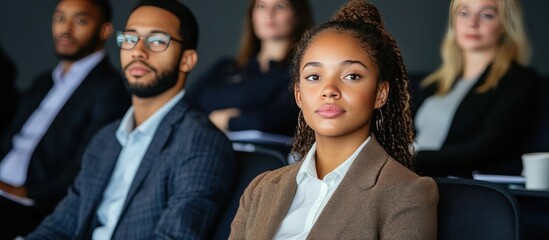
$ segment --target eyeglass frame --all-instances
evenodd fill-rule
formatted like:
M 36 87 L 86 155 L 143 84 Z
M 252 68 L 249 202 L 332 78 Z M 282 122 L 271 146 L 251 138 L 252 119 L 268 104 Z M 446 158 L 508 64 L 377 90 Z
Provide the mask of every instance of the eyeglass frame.
M 127 50 L 131 50 L 135 48 L 141 39 L 145 39 L 145 40 L 149 37 L 157 34 L 161 34 L 166 36 L 167 38 L 168 36 L 168 41 L 165 48 L 164 49 L 160 51 L 156 51 L 152 50 L 150 46 L 148 41 L 145 41 L 145 45 L 149 51 L 154 52 L 162 52 L 166 50 L 169 47 L 172 40 L 182 45 L 183 47 L 183 41 L 173 37 L 167 33 L 163 32 L 154 32 L 149 34 L 145 36 L 140 36 L 140 35 L 136 33 L 134 34 L 137 36 L 137 40 L 134 45 L 130 48 L 122 48 L 122 46 L 121 46 L 123 42 L 119 44 L 118 40 L 116 41 L 117 45 L 120 49 Z M 117 40 L 119 35 L 123 35 L 125 40 L 126 40 L 126 36 L 125 38 L 126 33 L 123 31 L 118 31 L 117 30 L 116 35 Z

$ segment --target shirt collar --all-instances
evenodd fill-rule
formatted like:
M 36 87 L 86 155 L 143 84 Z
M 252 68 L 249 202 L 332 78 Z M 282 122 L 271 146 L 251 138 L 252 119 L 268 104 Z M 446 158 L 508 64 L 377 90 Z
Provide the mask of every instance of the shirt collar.
M 73 81 L 63 81 L 67 75 L 72 77 L 76 74 L 79 76 L 86 76 L 106 55 L 105 50 L 99 50 L 94 53 L 87 56 L 74 62 L 65 74 L 63 74 L 63 70 L 65 61 L 60 61 L 55 68 L 52 73 L 52 78 L 55 84 L 68 84 Z
M 312 146 L 310 150 L 308 152 L 305 158 L 304 158 L 302 166 L 300 168 L 296 177 L 296 181 L 298 184 L 302 181 L 305 176 L 308 176 L 314 178 L 318 178 L 318 176 L 316 170 L 315 158 L 316 146 L 316 141 Z
M 307 154 L 302 165 L 299 170 L 299 171 L 296 177 L 296 181 L 298 186 L 306 176 L 318 179 L 318 176 L 316 170 L 315 158 L 316 148 L 316 141 Z M 369 136 L 353 153 L 352 155 L 347 158 L 344 162 L 331 172 L 326 175 L 326 177 L 335 174 L 342 178 L 344 177 L 360 152 L 369 141 L 370 141 L 371 137 Z
M 132 106 L 130 107 L 124 116 L 119 127 L 116 132 L 116 136 L 119 142 L 123 146 L 125 146 L 130 135 L 140 134 L 152 137 L 156 131 L 161 121 L 164 117 L 183 97 L 185 93 L 184 89 L 177 94 L 173 97 L 165 104 L 152 115 L 136 128 L 135 129 L 134 112 L 134 107 Z

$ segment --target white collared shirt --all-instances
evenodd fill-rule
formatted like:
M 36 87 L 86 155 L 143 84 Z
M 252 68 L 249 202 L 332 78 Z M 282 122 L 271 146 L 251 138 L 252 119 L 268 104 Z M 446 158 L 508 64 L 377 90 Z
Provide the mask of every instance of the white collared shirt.
M 133 105 L 126 113 L 116 133 L 117 138 L 122 147 L 110 180 L 103 194 L 103 198 L 96 213 L 99 221 L 103 225 L 94 229 L 92 239 L 100 240 L 101 239 L 110 239 L 117 224 L 128 193 L 137 171 L 146 152 L 153 138 L 160 123 L 165 116 L 184 96 L 184 89 L 175 96 L 139 126 L 134 129 L 134 110 Z
M 52 123 L 65 104 L 90 72 L 101 60 L 105 56 L 105 52 L 102 50 L 94 53 L 73 63 L 67 72 L 63 75 L 64 62 L 60 62 L 56 67 L 52 73 L 54 84 L 40 104 L 34 111 L 26 121 L 19 132 L 12 137 L 12 148 L 4 158 L 0 165 L 0 180 L 14 186 L 23 186 L 26 181 L 28 168 L 33 152 Z
M 315 164 L 316 142 L 310 149 L 296 177 L 297 187 L 297 191 L 286 215 L 273 239 L 277 240 L 280 239 L 305 239 L 324 208 L 339 185 L 360 152 L 366 144 L 370 141 L 371 137 L 368 137 L 355 151 L 354 153 L 335 169 L 329 173 L 321 181 L 318 177 Z

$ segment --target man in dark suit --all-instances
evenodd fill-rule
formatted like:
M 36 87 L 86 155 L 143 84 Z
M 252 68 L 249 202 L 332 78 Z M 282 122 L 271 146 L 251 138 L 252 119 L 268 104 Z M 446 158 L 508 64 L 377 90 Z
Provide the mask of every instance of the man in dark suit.
M 132 93 L 132 105 L 122 120 L 106 126 L 93 138 L 83 157 L 83 166 L 68 194 L 60 203 L 52 215 L 46 218 L 35 232 L 31 233 L 26 239 L 197 239 L 204 239 L 215 223 L 215 219 L 230 195 L 235 177 L 236 164 L 229 141 L 203 114 L 193 109 L 183 100 L 186 78 L 197 62 L 196 48 L 198 35 L 198 27 L 193 14 L 187 7 L 175 0 L 144 0 L 138 4 L 129 17 L 125 30 L 117 33 L 117 43 L 121 49 L 120 56 L 127 89 Z
M 108 62 L 104 49 L 105 42 L 112 35 L 111 10 L 107 0 L 92 0 L 82 1 L 60 0 L 57 5 L 52 20 L 52 32 L 55 52 L 61 60 L 54 70 L 39 77 L 22 97 L 18 108 L 11 125 L 2 137 L 0 149 L 0 239 L 9 239 L 18 234 L 25 234 L 33 230 L 66 194 L 68 186 L 73 182 L 80 167 L 80 163 L 84 150 L 92 136 L 104 125 L 122 117 L 132 100 L 124 87 L 123 80 Z

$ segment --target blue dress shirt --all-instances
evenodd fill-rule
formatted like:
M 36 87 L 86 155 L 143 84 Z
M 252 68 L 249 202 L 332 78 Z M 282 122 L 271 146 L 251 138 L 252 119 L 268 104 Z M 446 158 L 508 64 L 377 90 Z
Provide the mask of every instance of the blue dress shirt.
M 184 94 L 184 89 L 135 129 L 134 122 L 134 110 L 133 105 L 125 115 L 116 133 L 117 138 L 122 147 L 110 180 L 103 195 L 103 199 L 96 213 L 99 221 L 102 225 L 94 230 L 92 238 L 97 240 L 102 239 L 110 239 L 118 221 L 127 195 L 142 159 L 145 154 L 158 127 L 165 115 L 172 109 L 175 104 L 181 100 Z

